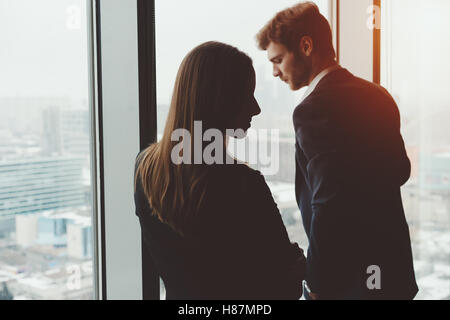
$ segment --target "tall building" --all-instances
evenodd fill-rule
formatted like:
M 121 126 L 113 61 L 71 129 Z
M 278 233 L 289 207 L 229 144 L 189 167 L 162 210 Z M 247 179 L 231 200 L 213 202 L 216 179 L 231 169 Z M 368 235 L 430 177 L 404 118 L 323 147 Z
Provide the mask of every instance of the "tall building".
M 89 134 L 90 126 L 89 113 L 88 108 L 75 108 L 70 109 L 61 109 L 61 135 L 62 151 L 64 155 L 68 154 L 75 155 L 82 155 L 86 157 L 90 154 L 89 150 L 90 142 L 90 138 Z
M 2 229 L 2 225 L 10 227 L 12 222 L 14 223 L 16 215 L 35 213 L 49 210 L 78 207 L 86 205 L 86 201 L 85 188 L 83 184 L 82 170 L 85 159 L 79 156 L 68 156 L 64 157 L 25 160 L 5 161 L 0 162 L 0 230 Z
M 89 112 L 87 108 L 64 108 L 57 106 L 49 106 L 43 110 L 42 121 L 43 125 L 42 136 L 42 153 L 44 156 L 63 155 L 89 155 L 89 146 L 90 142 L 89 131 Z
M 2 127 L 17 137 L 34 136 L 38 137 L 42 132 L 42 124 L 43 110 L 50 107 L 59 108 L 68 108 L 75 103 L 81 103 L 79 102 L 74 102 L 70 99 L 66 97 L 50 97 L 28 96 L 15 96 L 13 97 L 0 97 L 0 127 Z
M 42 132 L 42 143 L 41 141 L 42 149 L 42 154 L 46 156 L 58 155 L 62 155 L 61 131 L 60 110 L 60 106 L 49 106 L 43 110 L 42 115 L 42 121 L 43 125 Z
M 28 247 L 34 244 L 38 236 L 38 216 L 33 214 L 31 215 L 15 215 L 16 239 L 16 244 L 22 247 Z
M 78 259 L 86 259 L 92 257 L 92 228 L 90 222 L 86 223 L 79 223 L 69 224 L 67 227 L 67 252 L 70 257 Z
M 37 243 L 41 245 L 52 245 L 55 247 L 65 247 L 67 244 L 67 229 L 69 224 L 73 222 L 73 220 L 67 218 L 63 215 L 54 214 L 51 212 L 44 212 L 38 219 L 38 234 Z
M 448 195 L 450 191 L 450 151 L 443 151 L 441 152 L 435 152 L 431 154 L 425 153 L 420 154 L 420 171 L 419 176 L 420 186 L 423 190 L 430 191 L 443 194 Z

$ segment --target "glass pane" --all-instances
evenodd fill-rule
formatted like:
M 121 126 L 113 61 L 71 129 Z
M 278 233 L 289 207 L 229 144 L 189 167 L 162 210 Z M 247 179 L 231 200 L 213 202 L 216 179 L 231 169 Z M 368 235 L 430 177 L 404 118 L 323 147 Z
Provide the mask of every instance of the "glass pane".
M 95 298 L 93 273 L 92 201 L 90 127 L 90 107 L 88 93 L 87 0 L 0 0 L 0 82 L 0 299 L 91 299 Z
M 258 31 L 279 11 L 299 2 L 295 0 L 244 0 L 214 1 L 208 0 L 176 1 L 156 0 L 156 49 L 157 79 L 158 137 L 162 136 L 175 80 L 176 74 L 183 58 L 191 49 L 204 42 L 213 40 L 222 42 L 235 46 L 249 55 L 252 59 L 256 74 L 256 91 L 255 96 L 262 110 L 261 114 L 252 119 L 252 129 L 267 129 L 267 148 L 271 148 L 270 130 L 279 130 L 279 145 L 280 151 L 278 169 L 265 176 L 277 203 L 291 240 L 300 244 L 305 250 L 308 244 L 295 198 L 295 138 L 292 120 L 293 109 L 300 103 L 306 88 L 296 92 L 291 92 L 287 85 L 272 76 L 272 65 L 267 59 L 267 52 L 259 50 L 256 45 L 255 37 Z M 240 153 L 243 141 L 230 140 L 230 149 L 236 148 L 235 156 L 244 160 Z M 328 0 L 315 1 L 324 17 L 328 17 Z M 253 162 L 249 164 L 256 169 L 263 169 Z M 249 136 L 249 144 L 257 142 Z M 260 135 L 259 139 L 265 137 Z
M 448 124 L 450 117 L 450 98 L 447 91 L 450 86 L 450 62 L 448 58 L 450 54 L 450 21 L 446 15 L 450 10 L 450 2 L 446 0 L 433 0 L 432 3 L 416 0 L 383 1 L 382 32 L 382 84 L 391 92 L 398 104 L 401 113 L 402 125 L 402 132 L 412 166 L 412 177 L 402 189 L 403 201 L 411 234 L 416 275 L 420 291 L 416 299 L 450 299 L 450 130 Z

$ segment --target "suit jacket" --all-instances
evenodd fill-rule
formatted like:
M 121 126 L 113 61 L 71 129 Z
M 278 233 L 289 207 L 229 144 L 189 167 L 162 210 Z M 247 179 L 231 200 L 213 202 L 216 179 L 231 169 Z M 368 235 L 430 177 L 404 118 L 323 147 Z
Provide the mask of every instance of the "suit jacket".
M 339 68 L 323 78 L 312 93 L 294 110 L 293 119 L 296 136 L 296 199 L 302 214 L 303 224 L 309 240 L 306 280 L 311 290 L 326 299 L 412 299 L 418 291 L 415 279 L 409 232 L 403 209 L 400 188 L 410 177 L 410 164 L 400 132 L 400 116 L 395 102 L 384 88 L 354 76 L 344 68 Z M 367 282 L 374 283 L 370 266 L 378 266 L 380 270 L 381 289 L 370 290 Z
M 145 196 L 139 178 L 135 194 L 136 214 L 139 218 L 143 236 L 145 250 L 149 251 L 155 266 L 166 286 L 166 299 L 298 299 L 301 295 L 301 283 L 304 276 L 305 263 L 303 253 L 297 244 L 291 244 L 277 207 L 264 179 L 260 173 L 243 164 L 211 166 L 207 177 L 208 185 L 204 206 L 190 224 L 193 230 L 189 236 L 182 236 L 153 215 Z

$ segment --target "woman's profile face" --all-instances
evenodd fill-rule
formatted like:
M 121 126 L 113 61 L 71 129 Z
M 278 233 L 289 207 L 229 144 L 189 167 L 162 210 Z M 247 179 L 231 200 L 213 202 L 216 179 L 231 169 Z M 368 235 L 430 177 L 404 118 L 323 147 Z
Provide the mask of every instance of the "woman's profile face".
M 256 84 L 256 77 L 253 67 L 250 73 L 250 77 L 247 82 L 248 84 L 245 89 L 243 96 L 239 100 L 239 104 L 238 111 L 233 129 L 241 129 L 245 132 L 251 127 L 251 123 L 252 117 L 258 115 L 261 111 L 259 106 L 254 95 L 255 88 Z

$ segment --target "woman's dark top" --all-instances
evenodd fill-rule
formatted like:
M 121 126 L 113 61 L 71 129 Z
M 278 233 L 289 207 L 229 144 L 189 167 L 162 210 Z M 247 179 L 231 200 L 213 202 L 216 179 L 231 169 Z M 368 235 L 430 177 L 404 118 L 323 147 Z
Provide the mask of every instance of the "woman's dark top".
M 301 295 L 301 283 L 304 273 L 304 259 L 303 252 L 297 245 L 290 242 L 277 207 L 262 174 L 243 164 L 215 165 L 208 174 L 208 186 L 203 208 L 196 216 L 192 236 L 183 237 L 153 215 L 143 191 L 139 177 L 135 194 L 136 214 L 139 218 L 142 230 L 145 250 L 149 250 L 155 266 L 166 286 L 166 299 L 298 299 Z

